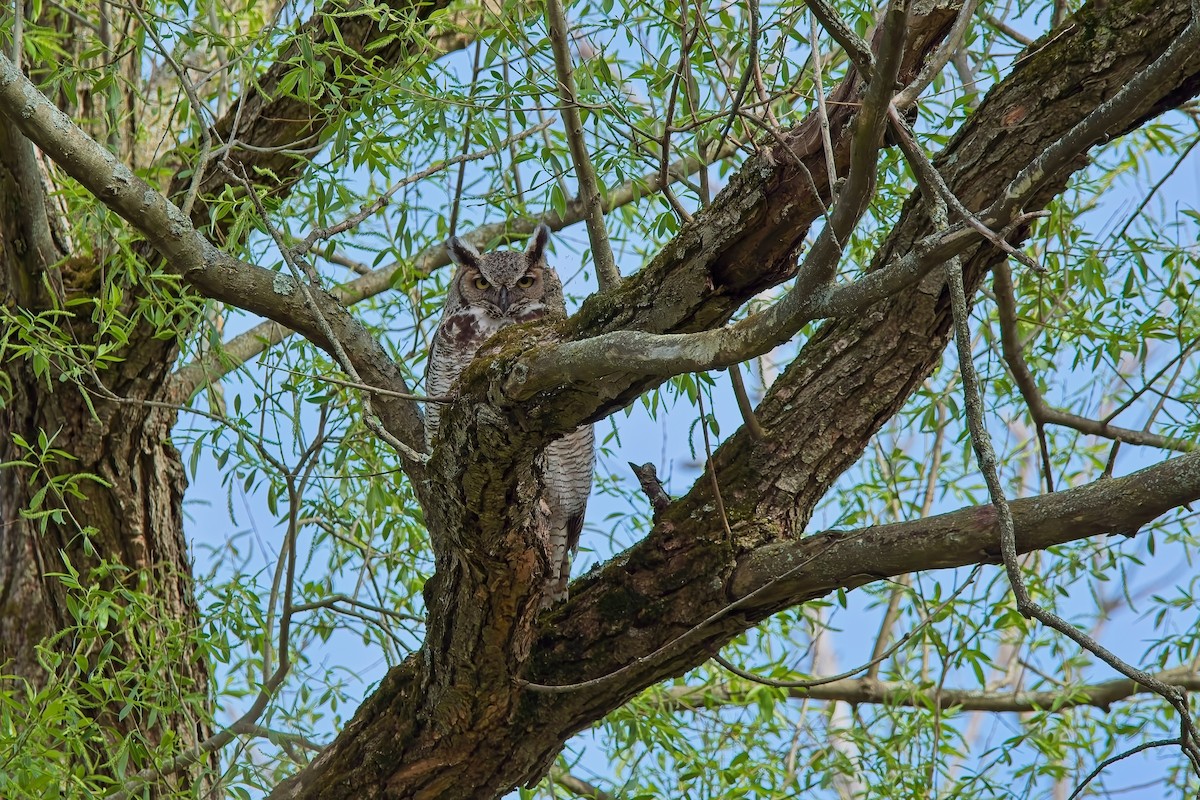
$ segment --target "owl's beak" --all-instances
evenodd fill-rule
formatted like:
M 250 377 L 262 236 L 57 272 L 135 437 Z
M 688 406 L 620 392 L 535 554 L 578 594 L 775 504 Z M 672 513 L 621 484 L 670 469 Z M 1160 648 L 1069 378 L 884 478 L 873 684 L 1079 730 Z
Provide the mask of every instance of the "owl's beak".
M 501 287 L 499 290 L 499 306 L 501 310 L 506 312 L 509 307 L 509 291 L 507 287 Z

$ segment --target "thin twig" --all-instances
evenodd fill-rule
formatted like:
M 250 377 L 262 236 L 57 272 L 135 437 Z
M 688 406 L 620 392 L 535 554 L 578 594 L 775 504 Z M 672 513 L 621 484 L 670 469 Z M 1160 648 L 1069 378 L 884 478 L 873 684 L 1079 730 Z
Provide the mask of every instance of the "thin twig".
M 703 388 L 697 384 L 697 391 L 696 395 L 700 417 L 700 426 L 705 450 L 707 471 L 709 473 L 717 509 L 725 532 L 729 542 L 733 542 L 733 534 L 730 526 L 717 475 L 715 462 L 712 456 L 712 450 L 709 432 L 709 425 L 703 398 Z
M 456 228 L 461 206 L 461 202 L 465 179 L 466 164 L 464 158 L 460 163 L 455 188 L 451 200 L 451 210 L 448 222 L 448 230 L 451 235 L 456 234 Z M 477 89 L 484 45 L 481 39 L 477 38 L 473 60 L 469 94 L 469 99 L 473 100 Z M 475 106 L 472 102 L 467 105 L 463 127 L 463 136 L 461 157 L 465 157 L 469 151 Z
M 276 366 L 266 365 L 270 368 L 293 375 L 313 380 L 357 389 L 375 394 L 407 400 L 448 404 L 453 402 L 455 398 L 450 396 L 430 396 L 398 392 L 326 375 L 318 375 Z
M 386 616 L 400 620 L 421 623 L 425 623 L 425 618 L 357 600 L 345 594 L 334 594 L 317 601 L 294 605 L 291 610 L 295 613 L 319 609 L 325 609 L 342 612 L 336 607 L 338 603 L 355 606 Z
M 663 116 L 664 122 L 662 135 L 658 143 L 659 149 L 659 169 L 660 179 L 665 187 L 663 194 L 681 221 L 686 223 L 692 219 L 692 215 L 688 212 L 668 185 L 667 176 L 671 147 L 671 136 L 675 130 L 673 123 L 679 88 L 685 79 L 687 72 L 688 55 L 700 30 L 699 24 L 689 31 L 687 23 L 687 3 L 681 3 L 680 8 L 680 20 L 681 32 L 680 59 L 671 83 Z
M 765 433 L 754 411 L 742 376 L 740 364 L 735 364 L 729 367 L 729 373 L 738 407 L 749 434 L 756 441 L 764 441 Z
M 1011 511 L 998 475 L 996 456 L 984 420 L 983 403 L 971 353 L 967 303 L 960 259 L 956 257 L 946 264 L 945 272 L 949 288 L 956 343 L 963 383 L 969 432 L 976 457 L 998 517 L 1002 558 L 1018 611 L 1025 617 L 1034 619 L 1066 636 L 1117 671 L 1163 697 L 1180 715 L 1182 733 L 1180 741 L 1195 770 L 1200 774 L 1200 743 L 1184 692 L 1127 663 L 1064 619 L 1033 602 L 1025 585 L 1017 555 L 1015 528 Z M 944 204 L 935 195 L 932 213 L 936 224 L 946 225 Z
M 557 74 L 559 91 L 562 102 L 561 111 L 578 183 L 578 195 L 586 214 L 585 218 L 600 291 L 619 285 L 620 277 L 610 245 L 603 215 L 603 200 L 596 175 L 586 145 L 574 80 L 567 23 L 561 0 L 547 0 L 546 12 Z
M 11 60 L 19 70 L 23 62 L 23 30 L 25 13 L 24 0 L 14 0 L 11 49 Z
M 822 77 L 822 63 L 819 44 L 816 14 L 810 16 L 810 37 L 811 59 L 813 65 L 814 89 L 816 95 L 822 145 L 824 151 L 831 199 L 831 204 L 836 204 L 838 195 L 836 164 L 831 138 L 830 126 Z
M 583 780 L 560 768 L 554 767 L 549 774 L 550 780 L 583 800 L 615 800 L 615 796 L 602 790 L 588 782 Z
M 355 227 L 388 204 L 395 193 L 402 188 L 425 179 L 450 167 L 463 164 L 497 154 L 501 150 L 549 127 L 554 120 L 548 120 L 517 133 L 485 149 L 452 157 L 403 178 L 393 184 L 372 202 L 363 206 L 359 212 L 329 227 L 313 229 L 307 237 L 292 248 L 292 252 L 298 256 L 304 255 L 318 242 Z
M 1008 37 L 1023 47 L 1027 47 L 1032 44 L 1034 40 L 1013 28 L 1004 21 L 990 14 L 985 13 L 981 16 L 985 22 L 993 27 L 999 32 Z
M 885 650 L 874 655 L 869 661 L 854 668 L 835 675 L 812 679 L 798 680 L 782 680 L 762 677 L 734 665 L 719 655 L 714 655 L 713 660 L 732 673 L 749 681 L 776 688 L 802 689 L 816 687 L 847 679 L 882 662 L 898 651 L 926 627 L 970 586 L 982 569 L 982 565 L 976 565 L 965 581 L 948 597 L 931 612 L 924 615 L 918 623 L 894 644 Z
M 1174 174 L 1200 142 L 1200 135 L 1196 135 L 1171 166 L 1150 189 L 1138 206 L 1113 238 L 1116 242 L 1123 239 L 1129 228 L 1145 209 L 1157 192 Z
M 1103 761 L 1086 777 L 1066 800 L 1073 800 L 1081 794 L 1087 785 L 1105 769 L 1109 766 L 1135 754 L 1153 748 L 1176 745 L 1184 745 L 1181 738 L 1157 740 L 1144 743 Z

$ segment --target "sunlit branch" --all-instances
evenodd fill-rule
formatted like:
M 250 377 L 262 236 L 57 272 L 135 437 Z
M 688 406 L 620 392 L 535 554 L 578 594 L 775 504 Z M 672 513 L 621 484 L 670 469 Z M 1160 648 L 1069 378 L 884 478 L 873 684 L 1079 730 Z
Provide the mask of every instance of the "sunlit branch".
M 361 383 L 391 387 L 402 393 L 406 388 L 397 368 L 368 330 L 327 295 L 306 296 L 300 282 L 261 267 L 229 257 L 201 235 L 179 209 L 88 136 L 33 86 L 6 56 L 0 55 L 0 111 L 67 173 L 141 233 L 164 258 L 169 269 L 184 278 L 203 295 L 255 312 L 300 330 L 317 345 L 335 352 L 341 347 L 361 374 Z M 387 428 L 401 442 L 423 442 L 420 410 L 410 401 L 381 397 L 379 403 Z
M 206 383 L 217 379 L 244 364 L 295 333 L 292 329 L 273 321 L 266 321 L 231 339 L 214 352 L 182 367 L 171 378 L 177 398 L 186 399 Z M 344 305 L 351 305 L 389 290 L 397 273 L 408 268 L 420 275 L 427 275 L 449 264 L 449 257 L 441 242 L 426 248 L 409 261 L 397 262 L 377 269 L 331 291 Z M 555 232 L 583 220 L 584 212 L 580 204 L 571 204 L 564 215 L 551 211 L 536 218 L 507 220 L 483 226 L 460 237 L 478 247 L 483 247 L 496 238 L 511 235 L 531 234 L 537 224 L 546 224 Z M 660 173 L 656 170 L 608 191 L 605 212 L 627 205 L 662 189 Z M 713 163 L 732 157 L 738 151 L 735 144 L 727 143 L 706 160 L 686 156 L 673 163 L 668 173 L 668 180 L 677 180 L 695 173 Z

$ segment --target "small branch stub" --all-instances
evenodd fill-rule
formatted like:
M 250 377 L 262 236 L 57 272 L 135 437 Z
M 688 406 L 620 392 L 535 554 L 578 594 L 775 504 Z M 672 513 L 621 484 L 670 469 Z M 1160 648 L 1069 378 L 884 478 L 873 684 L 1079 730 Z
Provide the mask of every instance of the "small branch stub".
M 653 511 L 653 516 L 656 521 L 660 514 L 670 506 L 671 498 L 666 492 L 661 481 L 658 476 L 654 464 L 649 462 L 639 466 L 632 462 L 628 462 L 642 489 L 649 500 Z

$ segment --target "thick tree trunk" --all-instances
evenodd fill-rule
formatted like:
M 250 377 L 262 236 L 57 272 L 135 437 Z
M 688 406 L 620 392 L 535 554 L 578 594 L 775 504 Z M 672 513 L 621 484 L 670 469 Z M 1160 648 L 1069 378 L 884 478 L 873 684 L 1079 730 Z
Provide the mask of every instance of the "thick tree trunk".
M 80 739 L 99 775 L 118 780 L 162 761 L 157 745 L 170 739 L 170 756 L 208 736 L 211 713 L 208 664 L 197 648 L 198 615 L 182 523 L 182 499 L 186 483 L 180 457 L 170 440 L 175 413 L 143 404 L 160 398 L 177 349 L 143 323 L 132 335 L 124 360 L 92 377 L 86 349 L 71 351 L 79 362 L 50 358 L 46 364 L 10 349 L 0 369 L 4 397 L 0 415 L 0 472 L 0 659 L 4 674 L 37 690 L 50 686 L 72 697 L 64 706 L 96 721 L 89 740 Z M 72 240 L 74 226 L 50 198 L 52 182 L 31 145 L 7 120 L 0 120 L 0 281 L 7 307 L 16 315 L 83 309 L 59 321 L 80 344 L 98 341 L 90 300 L 100 295 L 106 245 Z M 140 49 L 122 46 L 119 68 L 129 82 L 114 82 L 102 93 L 78 84 L 69 112 L 125 161 L 137 162 L 139 99 L 131 92 L 140 67 Z M 111 50 L 129 38 L 130 17 L 110 5 L 97 30 Z M 178 785 L 202 788 L 212 781 L 198 769 L 177 776 Z M 70 31 L 75 22 L 49 9 L 43 22 Z M 23 343 L 16 324 L 4 332 L 11 348 Z M 74 49 L 84 49 L 86 36 L 63 37 Z M 84 682 L 105 689 L 95 694 L 75 690 Z M 99 615 L 96 590 L 111 595 Z M 119 773 L 108 766 L 124 754 L 129 758 Z M 78 756 L 64 741 L 64 758 Z M 106 392 L 126 401 L 105 400 Z
M 997 545 L 990 507 L 967 512 L 928 540 L 916 540 L 908 560 L 888 532 L 834 533 L 786 551 L 807 523 L 814 506 L 938 362 L 949 338 L 950 312 L 939 271 L 865 313 L 823 325 L 756 411 L 769 436 L 759 442 L 741 430 L 714 457 L 732 537 L 725 533 L 707 475 L 660 516 L 648 539 L 580 582 L 532 646 L 512 634 L 509 616 L 496 640 L 487 638 L 486 609 L 513 611 L 506 580 L 491 595 L 496 576 L 519 575 L 520 539 L 488 538 L 521 528 L 503 514 L 504 467 L 524 464 L 519 446 L 539 424 L 564 430 L 589 416 L 602 417 L 658 381 L 620 373 L 534 399 L 508 416 L 497 412 L 494 385 L 541 334 L 517 331 L 492 343 L 495 360 L 465 379 L 471 417 L 458 419 L 461 440 L 445 439 L 428 467 L 440 486 L 467 486 L 459 498 L 442 498 L 443 520 L 470 548 L 471 565 L 460 556 L 430 585 L 430 634 L 421 653 L 393 670 L 327 752 L 271 796 L 278 798 L 489 798 L 539 776 L 566 739 L 651 684 L 695 666 L 748 626 L 781 608 L 898 571 L 967 562 L 938 551 L 994 560 Z M 1154 60 L 1187 22 L 1185 1 L 1150 9 L 1094 5 L 1040 46 L 992 95 L 940 158 L 942 172 L 969 208 L 984 208 L 1042 150 Z M 613 293 L 595 298 L 560 332 L 583 335 L 630 329 L 664 333 L 710 328 L 739 304 L 740 291 L 784 280 L 796 242 L 816 212 L 781 177 L 799 171 L 751 161 L 729 187 L 649 268 Z M 1200 78 L 1200 56 L 1129 110 L 1119 126 L 1124 130 L 1194 94 Z M 1196 458 L 1177 465 L 1181 483 L 1164 502 L 1109 510 L 1120 526 L 1135 526 L 1198 491 Z M 914 197 L 877 261 L 904 253 L 933 228 Z M 963 257 L 968 287 L 977 288 L 997 254 L 978 246 Z M 1026 210 L 1043 206 L 1086 161 L 1082 157 L 1049 178 Z M 522 688 L 523 680 L 571 688 L 549 694 Z M 767 570 L 757 556 L 765 547 L 780 561 Z M 1077 530 L 1108 531 L 1111 521 L 1097 519 Z M 768 163 L 788 164 L 782 147 Z M 482 541 L 486 551 L 496 566 L 478 560 Z M 643 298 L 673 298 L 647 306 Z M 478 458 L 482 449 L 498 463 Z
M 82 713 L 99 721 L 94 740 L 96 764 L 115 756 L 114 735 L 129 746 L 129 773 L 154 765 L 148 753 L 169 735 L 173 753 L 206 737 L 209 727 L 209 667 L 196 648 L 197 617 L 191 573 L 182 527 L 183 467 L 169 435 L 176 415 L 140 402 L 160 399 L 175 348 L 144 331 L 126 359 L 100 375 L 105 390 L 128 402 L 107 401 L 87 377 L 79 384 L 58 377 L 72 366 L 52 360 L 37 375 L 33 359 L 10 355 L 3 364 L 4 401 L 0 413 L 0 461 L 11 464 L 0 472 L 0 660 L 4 673 L 38 690 L 57 678 L 67 692 L 84 679 L 101 675 L 113 680 L 104 696 L 76 695 Z M 5 123 L 0 128 L 3 207 L 0 211 L 0 266 L 8 306 L 34 313 L 64 306 L 63 301 L 96 296 L 99 266 L 84 258 L 62 258 L 50 230 L 67 230 L 48 207 L 29 143 Z M 88 589 L 97 587 L 115 596 L 106 617 L 96 617 L 85 599 Z M 94 341 L 95 327 L 86 312 L 72 316 L 68 326 L 79 341 Z M 68 654 L 85 656 L 87 676 L 72 659 L 54 660 Z M 76 574 L 81 588 L 71 588 L 58 574 Z M 185 785 L 199 784 L 199 774 L 184 775 Z M 158 690 L 172 695 L 160 704 L 153 696 Z M 21 340 L 16 329 L 6 331 L 13 345 Z M 132 713 L 119 714 L 127 701 L 133 701 Z M 39 645 L 50 645 L 49 655 L 39 655 Z
M 439 574 L 428 584 L 429 634 L 421 651 L 392 671 L 332 746 L 274 797 L 484 799 L 539 776 L 566 738 L 657 680 L 682 673 L 764 616 L 842 586 L 858 586 L 876 574 L 992 558 L 995 532 L 986 508 L 930 523 L 927 529 L 833 533 L 797 542 L 814 506 L 937 362 L 947 341 L 949 313 L 939 278 L 933 275 L 860 315 L 823 326 L 757 410 L 768 438 L 736 434 L 714 457 L 728 519 L 720 520 L 708 475 L 662 514 L 649 538 L 578 584 L 572 600 L 539 628 L 536 610 L 541 573 L 530 456 L 551 434 L 612 412 L 661 379 L 652 375 L 612 374 L 517 403 L 505 394 L 507 371 L 550 334 L 573 338 L 617 330 L 672 334 L 720 326 L 749 296 L 794 274 L 796 250 L 818 212 L 823 155 L 809 124 L 791 132 L 774 152 L 751 159 L 714 206 L 699 215 L 651 266 L 556 329 L 514 329 L 464 376 L 462 396 L 447 412 L 449 428 L 420 488 L 435 545 Z M 72 451 L 80 461 L 56 465 L 39 480 L 91 470 L 108 485 L 80 478 L 86 500 L 66 498 L 67 515 L 40 533 L 15 512 L 31 500 L 30 471 L 11 473 L 4 486 L 2 601 L 46 633 L 71 626 L 64 586 L 46 578 L 66 554 L 76 569 L 93 568 L 105 557 L 152 578 L 167 620 L 190 619 L 193 612 L 179 521 L 182 473 L 167 439 L 171 417 L 145 405 L 99 402 L 95 420 L 75 393 L 46 390 L 23 361 L 7 364 L 13 400 L 1 421 L 33 442 L 39 430 L 59 431 L 55 445 Z M 1050 142 L 1148 64 L 1185 23 L 1187 2 L 1096 4 L 1033 51 L 970 121 L 940 161 L 944 174 L 969 207 L 982 208 Z M 184 241 L 190 234 L 150 203 L 134 204 L 118 182 L 99 181 L 93 191 L 136 222 L 157 246 L 177 248 L 175 269 L 209 296 L 241 302 L 329 346 L 310 306 L 324 303 L 335 333 L 365 368 L 378 359 L 371 383 L 403 390 L 394 367 L 327 295 L 308 301 L 260 269 Z M 156 397 L 174 352 L 146 336 L 105 380 L 113 392 L 139 401 Z M 1036 534 L 1067 518 L 1079 522 L 1078 536 L 1110 530 L 1104 520 L 1079 521 L 1076 493 L 1034 502 L 1020 532 L 1025 547 L 1046 545 Z M 6 97 L 11 120 L 30 136 L 57 140 L 56 158 L 99 170 L 104 161 L 60 138 L 69 126 Z M 1170 464 L 1171 490 L 1122 509 L 1121 525 L 1130 526 L 1200 493 L 1195 456 Z M 1115 127 L 1127 127 L 1190 96 L 1200 79 L 1200 54 L 1178 75 L 1143 98 Z M 9 293 L 41 285 L 10 240 L 38 229 L 34 220 L 2 220 Z M 954 11 L 914 11 L 907 76 L 941 36 Z M 914 199 L 879 257 L 906 252 L 931 226 Z M 845 160 L 845 127 L 862 84 L 847 82 L 835 115 L 836 153 Z M 968 286 L 977 288 L 994 256 L 980 247 L 966 256 Z M 391 434 L 411 440 L 417 414 L 407 405 L 392 415 Z M 300 103 L 295 137 L 319 137 L 322 123 Z M 1058 192 L 1074 166 L 1051 174 L 1034 206 Z M 140 626 L 130 624 L 121 655 L 143 655 Z M 86 275 L 64 275 L 64 291 L 87 291 Z M 1166 487 L 1159 472 L 1128 491 Z M 134 573 L 111 573 L 99 579 L 114 587 Z M 784 573 L 763 565 L 763 553 L 778 557 Z M 48 299 L 23 296 L 17 302 L 44 309 Z M 89 539 L 79 534 L 74 519 L 96 526 Z M 563 687 L 562 691 L 537 691 L 527 680 Z M 22 652 L 22 668 L 37 676 L 37 665 Z M 896 544 L 907 534 L 914 542 L 911 554 Z M 12 627 L 27 648 L 35 636 Z M 203 664 L 187 677 L 202 684 Z M 806 576 L 811 563 L 828 569 Z
M 174 414 L 134 403 L 95 402 L 98 419 L 93 417 L 75 385 L 33 375 L 27 363 L 9 362 L 6 373 L 12 387 L 0 421 L 0 460 L 32 459 L 14 443 L 14 434 L 35 445 L 43 434 L 52 438 L 51 447 L 69 454 L 36 466 L 0 470 L 0 662 L 7 662 L 6 672 L 41 688 L 53 675 L 62 679 L 67 692 L 76 681 L 95 680 L 97 671 L 115 681 L 106 695 L 82 700 L 84 710 L 108 730 L 96 733 L 96 747 L 109 747 L 115 734 L 131 746 L 130 772 L 154 765 L 148 754 L 169 733 L 176 741 L 170 753 L 204 739 L 209 728 L 208 665 L 197 649 L 197 618 L 190 564 L 182 529 L 182 497 L 186 483 L 179 455 L 169 440 Z M 78 674 L 70 659 L 47 670 L 37 657 L 37 645 L 51 642 L 58 653 L 84 653 L 88 664 L 86 676 Z M 153 386 L 161 383 L 162 364 L 128 384 L 126 396 L 154 398 Z M 85 601 L 88 586 L 114 592 L 114 604 L 106 617 L 98 619 Z M 52 513 L 47 517 L 25 517 L 33 495 L 52 483 L 65 491 L 45 493 L 38 510 Z M 54 573 L 76 573 L 83 590 L 71 588 Z M 127 697 L 144 702 L 125 717 L 117 716 Z M 167 696 L 159 712 L 156 692 Z M 100 763 L 115 753 L 98 751 Z M 184 775 L 180 777 L 190 785 L 199 777 Z M 139 596 L 133 604 L 122 589 Z
M 185 473 L 170 436 L 176 413 L 154 403 L 179 403 L 168 389 L 178 350 L 173 337 L 164 340 L 144 321 L 133 332 L 116 365 L 97 376 L 70 374 L 71 380 L 59 381 L 73 366 L 52 362 L 38 375 L 31 360 L 10 354 L 0 368 L 0 461 L 16 463 L 0 473 L 0 670 L 38 689 L 59 676 L 70 691 L 72 661 L 48 669 L 37 648 L 51 643 L 52 654 L 83 652 L 89 675 L 112 677 L 109 695 L 87 698 L 81 711 L 98 721 L 92 764 L 117 756 L 113 741 L 130 748 L 127 764 L 117 780 L 192 748 L 210 735 L 209 664 L 198 652 L 198 621 L 191 567 L 182 527 Z M 247 96 L 216 125 L 219 134 L 250 146 L 232 153 L 236 168 L 252 175 L 265 168 L 280 179 L 271 193 L 281 197 L 310 164 L 275 145 L 312 144 L 369 88 L 352 69 L 343 74 L 343 105 L 313 104 L 274 90 L 281 76 L 290 71 L 297 39 L 314 48 L 335 41 L 370 55 L 376 66 L 398 63 L 423 44 L 420 27 L 395 31 L 445 8 L 446 0 L 391 4 L 389 25 L 382 25 L 371 14 L 316 14 L 298 30 L 274 67 L 249 85 Z M 69 240 L 73 227 L 50 204 L 33 147 L 10 120 L 0 117 L 0 291 L 8 308 L 35 314 L 100 294 L 104 247 Z M 139 22 L 123 8 L 101 4 L 97 23 L 64 38 L 75 49 L 91 46 L 93 32 L 109 52 L 117 51 L 124 78 L 105 93 L 92 93 L 82 83 L 71 102 L 65 94 L 54 97 L 59 107 L 127 166 L 144 166 L 159 155 L 171 108 L 151 91 L 139 96 L 143 55 Z M 211 168 L 191 215 L 216 239 L 226 234 L 208 227 L 206 198 L 221 192 L 229 176 Z M 199 796 L 214 780 L 204 769 L 216 765 L 216 753 L 170 781 Z M 114 593 L 115 606 L 103 625 L 78 601 L 89 587 Z M 76 342 L 96 342 L 96 329 L 84 311 L 67 323 Z M 18 438 L 38 449 L 42 435 L 62 454 L 38 460 L 18 444 Z M 77 21 L 50 9 L 42 23 L 68 33 Z M 191 164 L 172 181 L 172 194 L 179 198 L 191 187 Z M 127 313 L 135 307 L 143 286 L 126 286 Z M 74 573 L 84 589 L 72 589 L 53 573 Z M 169 739 L 170 751 L 149 759 L 149 750 Z M 26 515 L 34 500 L 49 516 Z M 153 700 L 158 688 L 174 695 L 161 704 Z M 143 254 L 154 262 L 162 257 L 147 246 Z M 158 81 L 173 74 L 161 63 Z M 384 47 L 371 45 L 386 35 Z

